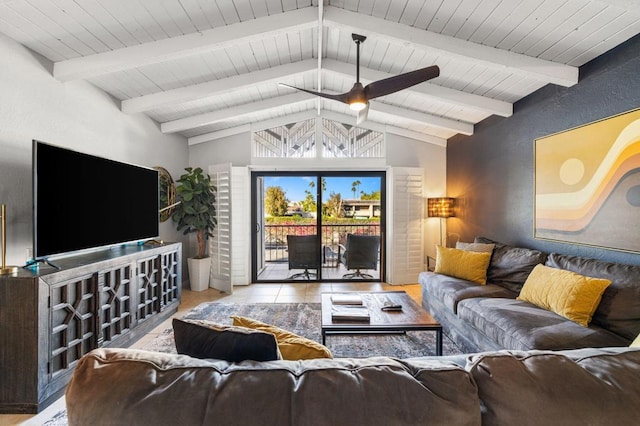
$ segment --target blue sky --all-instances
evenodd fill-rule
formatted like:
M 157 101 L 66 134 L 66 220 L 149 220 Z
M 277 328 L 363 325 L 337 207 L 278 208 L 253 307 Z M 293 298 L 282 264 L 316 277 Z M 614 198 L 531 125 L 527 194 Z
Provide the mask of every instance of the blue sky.
M 343 199 L 351 199 L 355 196 L 352 191 L 352 183 L 357 180 L 361 182 L 355 198 L 359 198 L 360 190 L 369 193 L 375 191 L 380 190 L 380 178 L 376 177 L 353 177 L 326 177 L 326 193 L 322 195 L 325 202 L 331 192 L 340 193 Z M 316 179 L 314 177 L 296 176 L 265 176 L 264 181 L 264 185 L 265 189 L 271 186 L 280 186 L 285 192 L 287 199 L 292 202 L 301 201 L 306 197 L 305 190 L 312 190 L 309 186 L 309 182 Z

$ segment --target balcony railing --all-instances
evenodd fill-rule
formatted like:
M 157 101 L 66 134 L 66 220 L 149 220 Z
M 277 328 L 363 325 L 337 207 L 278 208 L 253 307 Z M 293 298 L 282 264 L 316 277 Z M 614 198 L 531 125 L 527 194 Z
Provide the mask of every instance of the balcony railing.
M 316 235 L 317 226 L 313 224 L 269 225 L 268 223 L 264 228 L 265 254 L 264 258 L 266 262 L 288 262 L 287 235 Z M 380 235 L 380 223 L 365 223 L 357 224 L 333 224 L 321 226 L 321 242 L 323 249 L 327 247 L 334 253 L 338 253 L 338 246 L 346 244 L 347 234 L 370 235 Z M 323 258 L 323 262 L 327 259 Z

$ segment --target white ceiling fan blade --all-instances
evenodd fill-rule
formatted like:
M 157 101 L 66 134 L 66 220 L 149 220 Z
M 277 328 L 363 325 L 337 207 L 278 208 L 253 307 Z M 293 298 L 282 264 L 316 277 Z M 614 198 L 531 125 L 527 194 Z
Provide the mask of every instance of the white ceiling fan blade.
M 366 121 L 368 117 L 369 105 L 371 104 L 367 103 L 366 107 L 360 111 L 358 112 L 357 121 L 357 125 L 358 125 Z

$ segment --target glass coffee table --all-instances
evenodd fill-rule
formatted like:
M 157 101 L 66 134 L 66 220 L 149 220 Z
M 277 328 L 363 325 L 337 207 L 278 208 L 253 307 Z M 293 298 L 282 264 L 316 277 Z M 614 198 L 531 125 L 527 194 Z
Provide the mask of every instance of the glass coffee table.
M 410 331 L 436 331 L 436 355 L 442 355 L 442 325 L 403 291 L 385 291 L 383 292 L 353 292 L 325 293 L 321 294 L 322 324 L 322 343 L 326 344 L 326 335 L 345 334 L 371 334 L 404 333 Z M 332 295 L 359 295 L 369 314 L 369 320 L 335 320 L 332 316 L 335 307 L 342 307 L 346 305 L 333 305 Z M 402 310 L 383 310 L 382 308 L 387 300 L 402 306 Z

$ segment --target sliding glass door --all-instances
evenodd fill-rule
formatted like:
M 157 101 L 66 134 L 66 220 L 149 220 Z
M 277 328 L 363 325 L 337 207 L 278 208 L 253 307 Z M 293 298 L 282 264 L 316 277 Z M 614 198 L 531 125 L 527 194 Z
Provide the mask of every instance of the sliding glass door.
M 255 226 L 252 244 L 252 278 L 254 282 L 313 281 L 349 281 L 354 280 L 381 281 L 384 276 L 383 266 L 384 252 L 384 204 L 385 172 L 253 172 L 252 177 L 252 219 Z

